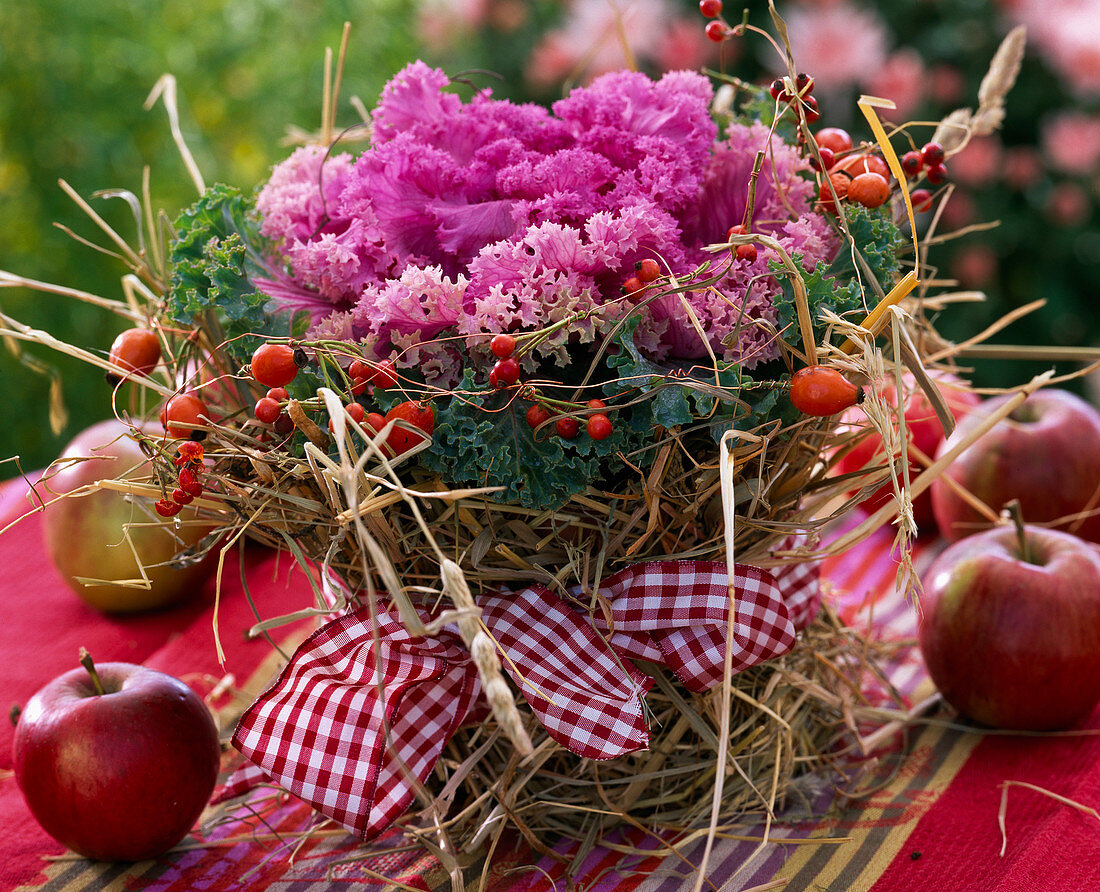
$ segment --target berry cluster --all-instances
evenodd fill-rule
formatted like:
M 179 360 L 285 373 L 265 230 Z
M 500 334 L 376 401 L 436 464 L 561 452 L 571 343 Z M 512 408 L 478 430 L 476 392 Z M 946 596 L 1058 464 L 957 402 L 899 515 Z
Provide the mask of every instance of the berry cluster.
M 825 174 L 820 180 L 819 193 L 819 207 L 831 213 L 837 213 L 837 201 L 845 199 L 869 208 L 881 207 L 891 195 L 891 176 L 889 168 L 884 159 L 876 153 L 862 149 L 854 150 L 851 136 L 841 128 L 823 128 L 814 135 L 817 153 L 811 156 L 811 166 Z
M 555 433 L 565 439 L 575 439 L 580 432 L 581 418 L 574 414 L 566 414 L 559 411 L 565 405 L 555 406 L 553 410 L 542 402 L 536 401 L 526 411 L 526 421 L 533 430 L 538 430 L 553 419 Z M 594 440 L 603 440 L 612 435 L 615 426 L 605 411 L 607 405 L 602 399 L 591 399 L 584 406 L 588 411 L 584 417 L 586 433 Z
M 621 287 L 621 293 L 635 303 L 643 298 L 649 286 L 662 276 L 662 272 L 657 260 L 650 258 L 645 258 L 635 264 L 635 273 L 625 280 Z
M 820 117 L 820 110 L 816 99 L 812 94 L 814 87 L 814 79 L 806 73 L 798 73 L 792 85 L 789 78 L 781 77 L 774 79 L 769 88 L 769 94 L 777 103 L 790 105 L 797 100 L 801 106 L 807 123 L 815 123 Z
M 606 409 L 606 403 L 598 399 L 589 400 L 584 408 L 562 403 L 553 404 L 536 398 L 525 414 L 528 425 L 534 430 L 539 429 L 553 419 L 555 432 L 566 440 L 579 436 L 581 419 L 561 409 L 585 408 L 589 409 L 585 422 L 585 430 L 593 440 L 604 440 L 612 434 L 614 427 L 608 415 L 601 410 Z M 518 361 L 515 357 L 516 339 L 507 333 L 494 335 L 490 343 L 490 349 L 498 359 L 489 376 L 490 385 L 495 389 L 503 389 L 518 384 L 521 370 Z M 635 275 L 629 278 L 622 287 L 624 294 L 635 299 L 662 274 L 656 260 L 646 259 L 635 264 Z M 526 395 L 533 396 L 532 391 L 528 389 Z
M 722 0 L 700 0 L 699 5 L 700 11 L 705 18 L 712 19 L 705 28 L 705 34 L 708 39 L 716 43 L 720 43 L 729 37 L 733 31 L 728 24 L 720 19 L 723 7 Z
M 255 418 L 262 423 L 272 425 L 275 432 L 281 436 L 287 436 L 294 428 L 293 422 L 285 410 L 285 406 L 289 398 L 288 391 L 283 387 L 273 387 L 268 390 L 266 395 L 257 401 L 253 409 Z
M 497 360 L 489 375 L 490 386 L 494 389 L 504 389 L 517 383 L 520 379 L 521 369 L 518 361 L 514 354 L 516 347 L 516 340 L 511 334 L 501 333 L 494 336 L 490 343 L 490 349 Z
M 869 208 L 879 207 L 889 199 L 891 192 L 891 172 L 880 155 L 866 150 L 854 150 L 850 135 L 840 128 L 823 128 L 814 135 L 818 153 L 810 158 L 811 167 L 826 174 L 820 179 L 819 194 L 819 207 L 831 213 L 837 213 L 837 201 L 845 199 Z M 919 151 L 910 151 L 901 157 L 901 167 L 911 182 L 923 173 L 931 185 L 939 185 L 947 179 L 943 148 L 937 143 L 929 142 Z M 926 211 L 931 207 L 932 197 L 927 189 L 911 189 L 910 194 L 914 209 L 920 212 Z
M 949 176 L 945 163 L 945 153 L 943 147 L 935 142 L 928 142 L 919 151 L 915 150 L 905 153 L 900 160 L 902 168 L 908 179 L 916 181 L 922 173 L 930 185 L 937 186 L 945 182 Z M 914 189 L 910 194 L 914 209 L 921 212 L 929 210 L 932 202 L 931 193 L 925 189 Z
M 204 468 L 203 464 L 204 450 L 201 444 L 192 440 L 186 440 L 177 447 L 178 454 L 174 463 L 179 469 L 176 487 L 170 497 L 157 500 L 154 504 L 155 511 L 162 517 L 171 517 L 177 514 L 195 498 L 201 495 L 204 489 L 201 477 Z
M 349 402 L 344 407 L 345 414 L 355 423 L 362 426 L 376 436 L 392 421 L 408 423 L 412 429 L 395 424 L 382 446 L 385 453 L 391 457 L 400 456 L 428 438 L 434 430 L 435 415 L 434 410 L 428 402 L 416 400 L 408 400 L 396 404 L 384 414 L 375 411 L 368 413 L 362 404 L 357 402 Z M 330 432 L 334 431 L 334 422 L 330 419 L 328 426 Z
M 734 255 L 737 260 L 749 263 L 755 262 L 758 256 L 758 250 L 755 244 L 750 243 L 738 244 L 734 250 Z M 746 226 L 742 224 L 731 226 L 727 233 L 727 238 L 731 240 L 735 236 L 745 235 L 749 233 Z
M 284 386 L 292 382 L 307 360 L 304 351 L 283 344 L 265 343 L 254 352 L 250 366 L 253 377 L 259 384 L 270 387 L 266 395 L 255 403 L 253 413 L 258 422 L 272 425 L 276 433 L 285 436 L 293 431 L 294 423 L 285 410 L 289 395 Z M 395 425 L 384 443 L 388 455 L 395 456 L 403 454 L 428 437 L 434 431 L 434 411 L 428 403 L 412 400 L 396 404 L 384 415 L 379 412 L 367 412 L 362 404 L 353 399 L 344 406 L 344 411 L 351 420 L 376 434 L 392 421 L 403 422 L 413 428 Z M 348 367 L 349 391 L 354 398 L 360 396 L 369 385 L 383 391 L 398 384 L 398 376 L 392 359 L 375 362 L 355 358 Z M 335 429 L 331 418 L 328 424 L 330 432 Z M 515 376 L 518 381 L 518 363 Z
M 352 382 L 351 391 L 353 395 L 358 396 L 364 392 L 369 384 L 376 388 L 387 389 L 394 386 L 398 380 L 395 364 L 392 360 L 388 359 L 378 362 L 373 362 L 357 359 L 348 366 L 348 375 Z

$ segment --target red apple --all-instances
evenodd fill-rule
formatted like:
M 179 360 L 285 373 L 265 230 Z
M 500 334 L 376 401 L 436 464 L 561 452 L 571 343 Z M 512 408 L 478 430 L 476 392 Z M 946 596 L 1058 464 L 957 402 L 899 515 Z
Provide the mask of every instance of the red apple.
M 920 599 L 922 614 L 918 640 L 930 675 L 945 699 L 961 713 L 988 726 L 1019 730 L 1049 730 L 1070 727 L 1089 715 L 1100 700 L 1100 550 L 1069 533 L 1032 526 L 1023 527 L 1026 553 L 1017 529 L 1002 526 L 970 536 L 949 546 L 928 569 Z
M 1071 532 L 1093 542 L 1100 542 L 1100 411 L 1067 390 L 1049 389 L 1036 391 L 1020 407 L 1000 421 L 965 450 L 931 486 L 932 507 L 941 533 L 951 541 L 992 525 L 950 485 L 949 480 L 958 483 L 996 513 L 1014 499 L 1020 502 L 1022 513 L 1029 523 L 1048 525 Z M 968 436 L 987 414 L 1012 398 L 1010 394 L 991 399 L 963 420 L 941 447 L 941 454 Z M 1071 516 L 1095 509 L 1099 512 L 1080 520 Z
M 47 684 L 29 700 L 18 719 L 13 746 L 14 774 L 32 813 L 49 835 L 80 854 L 96 860 L 135 861 L 156 857 L 177 844 L 196 823 L 211 794 L 219 771 L 220 749 L 216 725 L 202 700 L 184 683 L 164 673 L 133 664 L 109 662 L 95 668 L 87 658 L 84 668 L 75 668 Z M 97 677 L 104 693 L 96 692 Z
M 215 566 L 211 559 L 187 564 L 175 560 L 176 556 L 193 547 L 215 527 L 196 521 L 194 512 L 188 509 L 177 516 L 181 523 L 157 517 L 148 507 L 139 507 L 126 495 L 117 491 L 100 490 L 88 495 L 69 496 L 52 502 L 43 513 L 44 543 L 57 569 L 80 598 L 93 607 L 106 612 L 124 613 L 166 607 L 199 591 Z M 129 479 L 139 479 L 149 474 L 149 462 L 136 442 L 128 436 L 129 428 L 117 420 L 102 421 L 78 434 L 61 457 L 94 456 L 92 460 L 57 465 L 61 470 L 46 479 L 46 485 L 53 493 L 66 494 L 106 478 L 118 478 L 137 468 Z M 116 584 L 82 584 L 78 578 L 114 581 L 141 579 L 140 567 L 124 538 L 124 527 L 128 524 L 131 539 L 150 580 L 149 588 Z
M 892 375 L 877 388 L 884 403 L 895 411 L 902 404 L 909 444 L 930 457 L 934 456 L 946 435 L 929 399 L 910 373 L 905 373 L 902 378 L 903 400 L 899 398 L 896 380 Z M 847 452 L 840 457 L 834 467 L 835 474 L 846 474 L 887 464 L 882 437 L 868 424 L 865 409 L 863 405 L 846 410 L 840 421 L 850 429 L 866 429 L 867 433 Z M 981 403 L 981 397 L 965 388 L 961 379 L 949 373 L 933 371 L 931 375 L 957 422 Z M 926 490 L 913 500 L 913 514 L 919 529 L 930 529 L 935 527 L 930 494 Z M 876 511 L 893 498 L 893 487 L 888 481 L 860 504 L 868 511 Z M 909 464 L 910 479 L 914 479 L 925 467 L 912 457 Z

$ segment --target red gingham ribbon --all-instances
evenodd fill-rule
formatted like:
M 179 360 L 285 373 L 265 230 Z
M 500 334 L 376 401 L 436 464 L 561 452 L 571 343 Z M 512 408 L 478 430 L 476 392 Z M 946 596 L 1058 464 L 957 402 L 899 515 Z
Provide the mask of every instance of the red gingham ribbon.
M 393 613 L 362 607 L 327 624 L 301 645 L 275 684 L 246 711 L 234 735 L 233 744 L 272 779 L 325 814 L 366 838 L 379 834 L 409 808 L 417 783 L 425 782 L 446 742 L 465 718 L 480 691 L 477 672 L 456 631 L 447 628 L 434 638 L 413 638 Z M 551 737 L 581 757 L 609 760 L 649 745 L 642 698 L 653 681 L 634 667 L 631 659 L 665 664 L 692 690 L 702 691 L 721 681 L 725 657 L 729 601 L 726 565 L 714 562 L 670 561 L 632 565 L 602 582 L 600 594 L 610 606 L 610 617 L 573 606 L 542 585 L 515 593 L 487 595 L 479 599 L 483 621 L 506 656 L 502 661 Z M 816 565 L 786 565 L 777 573 L 736 564 L 732 657 L 735 672 L 786 652 L 794 643 L 796 630 L 809 621 L 818 604 Z M 238 791 L 246 777 L 231 779 L 227 788 Z M 573 601 L 587 602 L 574 590 Z
M 373 617 L 368 607 L 327 623 L 302 644 L 275 684 L 245 712 L 234 733 L 233 744 L 280 785 L 327 816 L 368 838 L 378 834 L 407 809 L 415 794 L 405 772 L 423 782 L 480 691 L 477 670 L 455 637 L 413 638 L 394 614 L 382 612 Z

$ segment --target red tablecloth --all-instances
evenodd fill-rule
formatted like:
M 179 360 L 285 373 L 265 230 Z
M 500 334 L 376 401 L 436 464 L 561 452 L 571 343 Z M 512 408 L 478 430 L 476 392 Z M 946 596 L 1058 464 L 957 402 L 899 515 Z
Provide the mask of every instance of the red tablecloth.
M 1021 786 L 1009 791 L 1006 849 L 1002 858 L 998 817 L 1004 780 L 1031 783 L 1090 807 L 1100 806 L 1100 739 L 1092 733 L 1038 737 L 987 735 L 938 723 L 912 727 L 904 753 L 887 754 L 878 766 L 883 785 L 859 802 L 848 802 L 825 787 L 816 790 L 816 815 L 794 816 L 772 828 L 771 843 L 762 847 L 752 840 L 720 840 L 710 858 L 705 887 L 734 891 L 763 888 L 916 892 L 923 890 L 1084 890 L 1100 885 L 1100 818 Z M 168 856 L 134 865 L 95 864 L 71 855 L 40 830 L 27 810 L 11 772 L 11 726 L 4 721 L 0 737 L 0 887 L 10 889 L 240 889 L 320 890 L 351 883 L 391 888 L 448 889 L 450 880 L 431 856 L 397 847 L 385 856 L 357 857 L 355 842 L 336 829 L 315 833 L 313 813 L 292 798 L 269 796 L 257 803 L 261 816 L 237 811 L 227 820 L 210 823 Z M 38 687 L 74 665 L 79 646 L 87 647 L 99 661 L 122 660 L 144 663 L 184 679 L 205 696 L 232 682 L 210 705 L 224 722 L 270 678 L 280 658 L 265 641 L 247 641 L 241 633 L 256 620 L 235 568 L 224 574 L 218 618 L 227 661 L 219 666 L 213 643 L 213 586 L 192 604 L 164 614 L 109 619 L 85 607 L 61 582 L 41 547 L 38 517 L 28 517 L 0 534 L 0 689 L 5 707 L 25 701 Z M 826 565 L 830 593 L 851 622 L 865 622 L 872 601 L 876 626 L 886 636 L 913 635 L 913 609 L 896 594 L 887 532 Z M 571 871 L 580 888 L 674 890 L 693 886 L 692 867 L 675 858 L 622 859 L 612 851 L 598 850 Z M 305 580 L 290 564 L 256 548 L 243 554 L 249 590 L 261 617 L 279 616 L 303 604 Z M 493 890 L 567 888 L 567 859 L 536 856 L 520 848 L 496 854 L 486 874 Z M 0 530 L 27 509 L 25 484 L 0 485 Z M 919 662 L 911 653 L 894 667 L 895 681 L 912 691 L 922 682 Z M 628 839 L 638 849 L 654 844 L 639 832 Z M 282 630 L 289 647 L 304 628 Z M 933 548 L 923 544 L 918 559 Z M 1100 714 L 1089 727 L 1100 729 Z

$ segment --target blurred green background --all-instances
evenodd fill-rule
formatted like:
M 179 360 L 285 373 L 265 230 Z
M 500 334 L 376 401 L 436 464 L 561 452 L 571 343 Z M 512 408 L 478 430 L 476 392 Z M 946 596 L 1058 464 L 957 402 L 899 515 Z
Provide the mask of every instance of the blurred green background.
M 694 0 L 312 0 L 164 0 L 156 3 L 137 0 L 40 0 L 0 7 L 0 270 L 119 298 L 120 262 L 79 244 L 53 225 L 55 221 L 102 242 L 92 225 L 56 184 L 63 177 L 85 197 L 102 188 L 141 189 L 142 166 L 151 166 L 154 204 L 173 216 L 196 197 L 172 140 L 163 104 L 144 111 L 143 103 L 159 77 L 169 71 L 178 81 L 183 131 L 207 182 L 226 182 L 251 190 L 289 150 L 284 140 L 289 125 L 310 131 L 319 127 L 324 48 L 338 46 L 344 21 L 353 23 L 338 126 L 357 120 L 348 100 L 357 95 L 370 108 L 388 77 L 418 56 L 511 98 L 548 101 L 602 70 L 632 63 L 648 71 L 707 65 L 762 82 L 779 74 L 777 58 L 758 37 L 714 47 L 702 35 L 705 23 Z M 966 236 L 936 249 L 940 275 L 987 292 L 988 300 L 954 311 L 938 322 L 948 336 L 961 339 L 1028 300 L 1047 298 L 1046 308 L 998 337 L 1003 342 L 1076 346 L 1100 343 L 1100 316 L 1092 305 L 1100 283 L 1100 237 L 1096 225 L 1100 148 L 1100 50 L 1077 18 L 1081 5 L 1065 0 L 895 0 L 791 0 L 778 6 L 788 20 L 799 66 L 816 75 L 824 125 L 848 127 L 858 139 L 868 136 L 853 103 L 861 92 L 898 99 L 900 119 L 934 121 L 957 106 L 971 105 L 996 45 L 1012 25 L 1025 21 L 1033 32 L 1020 80 L 1008 100 L 1005 130 L 948 162 L 955 188 L 945 230 L 997 219 L 999 228 Z M 77 430 L 109 414 L 109 391 L 97 371 L 39 346 L 23 347 L 28 358 L 50 364 L 60 377 L 69 423 L 57 434 L 49 423 L 50 378 L 30 372 L 10 351 L 0 348 L 0 378 L 6 385 L 8 416 L 0 434 L 0 460 L 17 454 L 27 470 L 47 464 Z M 106 351 L 121 325 L 109 314 L 68 299 L 12 288 L 0 290 L 0 310 L 84 348 Z M 1011 385 L 1045 366 L 999 362 L 978 365 L 978 383 Z M 127 237 L 134 232 L 128 209 L 118 200 L 99 200 L 93 206 Z M 748 21 L 770 30 L 765 1 L 751 0 Z M 11 461 L 0 463 L 0 479 L 18 473 Z
M 310 131 L 319 129 L 325 47 L 338 48 L 345 20 L 352 23 L 343 89 L 345 125 L 355 120 L 347 99 L 356 94 L 370 108 L 389 75 L 415 55 L 411 4 L 405 0 L 157 0 L 36 0 L 32 3 L 0 3 L 0 270 L 119 298 L 123 264 L 80 244 L 51 224 L 61 222 L 85 237 L 105 242 L 94 226 L 56 184 L 63 177 L 86 199 L 99 189 L 122 188 L 141 194 L 143 165 L 150 166 L 154 204 L 173 217 L 198 196 L 172 140 L 163 103 L 144 111 L 143 104 L 162 73 L 177 78 L 182 129 L 207 183 L 228 182 L 249 189 L 263 181 L 272 165 L 290 151 L 282 142 L 290 124 Z M 98 371 L 46 348 L 23 346 L 28 354 L 57 368 L 70 421 L 59 435 L 49 429 L 49 378 L 28 371 L 8 350 L 0 348 L 0 378 L 9 394 L 8 422 L 0 433 L 0 459 L 17 453 L 25 470 L 45 465 L 83 427 L 110 414 L 110 391 Z M 13 288 L 0 290 L 0 307 L 7 315 L 88 349 L 106 351 L 121 325 L 112 314 L 69 299 Z M 104 199 L 91 203 L 125 238 L 135 234 L 132 218 L 124 202 Z M 16 475 L 14 463 L 0 464 L 0 477 Z

